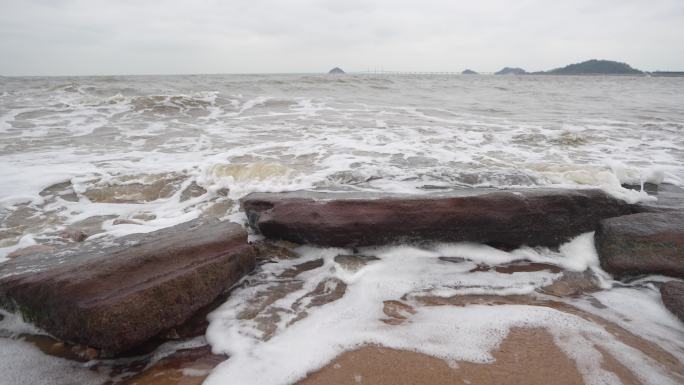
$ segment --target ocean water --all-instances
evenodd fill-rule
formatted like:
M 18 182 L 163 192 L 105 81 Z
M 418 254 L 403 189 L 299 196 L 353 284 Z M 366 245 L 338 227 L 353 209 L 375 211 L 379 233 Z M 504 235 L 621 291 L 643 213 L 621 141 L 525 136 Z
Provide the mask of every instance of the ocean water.
M 206 215 L 245 223 L 237 201 L 248 192 L 304 189 L 398 192 L 412 194 L 467 187 L 539 187 L 600 188 L 615 196 L 633 202 L 655 199 L 642 191 L 621 186 L 666 183 L 682 186 L 684 177 L 684 78 L 612 77 L 379 75 L 199 75 L 55 78 L 0 78 L 0 263 L 15 249 L 35 244 L 66 244 L 65 230 L 83 230 L 93 239 L 151 231 Z M 294 259 L 265 264 L 230 294 L 228 302 L 211 314 L 207 338 L 214 351 L 232 356 L 212 372 L 206 383 L 290 384 L 332 361 L 338 353 L 371 343 L 434 355 L 455 365 L 459 361 L 486 363 L 512 327 L 547 328 L 562 351 L 574 361 L 587 384 L 620 384 L 620 379 L 600 364 L 607 353 L 645 384 L 677 384 L 684 380 L 684 325 L 663 307 L 656 285 L 666 277 L 646 277 L 628 283 L 616 281 L 600 269 L 591 233 L 586 233 L 555 250 L 525 247 L 508 252 L 477 244 L 400 245 L 353 250 L 300 247 Z M 14 378 L 40 383 L 48 375 L 25 370 L 35 360 L 44 360 L 59 383 L 107 381 L 107 373 L 89 371 L 87 366 L 47 359 L 29 344 L 13 339 L 0 350 Z M 562 278 L 564 272 L 585 272 L 598 283 L 597 292 L 561 298 L 546 295 L 543 288 Z M 433 306 L 435 302 L 471 297 L 496 296 L 501 304 L 464 303 L 457 306 Z M 5 313 L 0 327 L 17 335 L 30 326 Z M 515 271 L 496 270 L 523 260 L 557 267 Z M 284 273 L 309 265 L 294 277 Z M 354 264 L 339 255 L 354 254 Z
M 199 75 L 53 78 L 0 78 L 0 258 L 20 246 L 60 241 L 63 228 L 79 228 L 96 237 L 154 230 L 203 215 L 241 219 L 236 200 L 250 191 L 279 191 L 296 189 L 363 190 L 421 193 L 429 190 L 473 186 L 567 186 L 581 188 L 597 186 L 631 201 L 643 199 L 643 193 L 621 189 L 620 183 L 663 182 L 682 184 L 684 173 L 684 78 L 590 77 L 383 75 L 334 76 L 316 75 Z

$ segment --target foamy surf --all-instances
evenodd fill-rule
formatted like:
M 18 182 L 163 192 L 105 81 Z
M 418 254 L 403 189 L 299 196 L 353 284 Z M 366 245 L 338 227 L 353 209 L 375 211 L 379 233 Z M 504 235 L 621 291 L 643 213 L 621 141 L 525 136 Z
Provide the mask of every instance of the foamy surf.
M 636 79 L 634 87 L 644 86 L 643 101 L 613 101 L 608 109 L 596 102 L 584 103 L 579 96 L 610 91 L 620 83 L 615 79 L 587 88 L 586 78 L 563 83 L 564 93 L 556 93 L 557 79 L 548 79 L 529 88 L 528 81 L 483 77 L 476 80 L 457 77 L 388 77 L 354 76 L 339 81 L 315 76 L 208 76 L 188 78 L 156 77 L 145 78 L 3 79 L 0 88 L 4 96 L 0 108 L 1 209 L 3 221 L 0 243 L 0 256 L 8 255 L 24 236 L 40 243 L 56 241 L 53 234 L 67 227 L 79 226 L 85 215 L 112 215 L 94 230 L 99 236 L 124 234 L 137 228 L 112 226 L 114 219 L 158 218 L 142 222 L 150 229 L 179 223 L 172 218 L 193 218 L 205 213 L 239 219 L 238 199 L 249 192 L 306 189 L 380 191 L 420 194 L 430 190 L 475 187 L 501 188 L 547 186 L 580 188 L 597 187 L 630 202 L 653 199 L 637 187 L 647 183 L 681 183 L 684 177 L 681 165 L 684 145 L 675 135 L 682 128 L 681 101 L 671 96 L 673 83 L 660 83 L 662 95 L 650 88 L 649 79 Z M 69 200 L 49 197 L 51 186 L 70 182 L 75 199 Z M 563 107 L 563 113 L 539 110 L 531 101 L 550 99 Z M 8 216 L 22 217 L 22 211 L 31 211 L 35 226 L 12 226 Z M 647 113 L 651 105 L 668 110 L 667 117 L 656 121 Z M 492 96 L 515 91 L 518 104 Z M 182 193 L 190 186 L 198 186 L 191 201 Z M 488 100 L 487 108 L 470 105 L 469 100 Z M 448 101 L 431 97 L 444 91 L 453 96 Z M 411 90 L 386 97 L 386 87 L 396 91 Z M 119 197 L 108 203 L 99 197 L 108 195 Z M 637 186 L 636 190 L 622 187 L 626 184 Z
M 532 271 L 521 270 L 506 274 L 482 267 L 504 265 L 523 260 L 560 266 L 578 271 L 592 270 L 597 287 L 608 289 L 613 285 L 610 276 L 600 270 L 593 244 L 593 234 L 587 233 L 562 246 L 559 253 L 543 248 L 524 248 L 508 252 L 472 244 L 444 244 L 428 247 L 401 246 L 363 249 L 356 253 L 349 250 L 302 247 L 297 250 L 299 258 L 264 264 L 256 275 L 232 292 L 230 300 L 211 314 L 207 337 L 215 352 L 229 355 L 230 359 L 218 366 L 207 379 L 206 384 L 224 383 L 282 385 L 295 383 L 322 368 L 344 352 L 370 345 L 421 353 L 451 362 L 493 363 L 492 353 L 514 328 L 544 329 L 551 333 L 555 344 L 576 364 L 585 384 L 622 384 L 620 378 L 603 366 L 602 355 L 608 354 L 628 369 L 644 384 L 677 384 L 682 378 L 661 365 L 650 351 L 642 351 L 601 322 L 586 316 L 580 309 L 617 323 L 632 332 L 663 347 L 682 362 L 682 345 L 677 336 L 684 328 L 660 303 L 653 289 L 636 287 L 607 290 L 576 299 L 563 299 L 574 311 L 550 303 L 557 300 L 544 293 L 545 288 L 563 275 L 547 267 Z M 350 264 L 345 255 L 354 255 L 358 262 Z M 641 306 L 649 311 L 641 316 L 636 309 Z M 510 302 L 498 303 L 497 298 L 511 298 Z M 662 325 L 651 328 L 652 321 Z M 599 311 L 592 301 L 601 304 Z
M 633 92 L 625 93 L 620 78 L 591 79 L 412 76 L 347 76 L 343 77 L 270 75 L 262 76 L 127 77 L 113 78 L 4 78 L 0 79 L 0 260 L 25 246 L 73 244 L 70 231 L 83 231 L 92 241 L 151 231 L 207 216 L 246 222 L 237 200 L 252 191 L 326 190 L 420 194 L 472 187 L 512 188 L 523 187 L 599 188 L 631 203 L 656 199 L 645 192 L 649 185 L 681 185 L 684 180 L 684 114 L 680 80 L 630 79 Z M 643 383 L 679 383 L 682 378 L 681 324 L 664 309 L 653 283 L 662 278 L 650 276 L 624 286 L 599 269 L 592 234 L 584 234 L 557 250 L 524 247 L 508 252 L 477 244 L 408 245 L 359 251 L 300 247 L 297 258 L 267 264 L 235 290 L 225 305 L 212 314 L 208 337 L 214 351 L 232 355 L 212 373 L 207 383 L 290 384 L 335 361 L 338 356 L 367 344 L 422 353 L 458 365 L 466 362 L 491 364 L 498 350 L 517 329 L 548 330 L 554 344 L 577 365 L 585 383 L 618 383 L 614 373 L 598 364 L 603 356 L 629 369 Z M 29 343 L 14 338 L 4 357 L 26 357 L 25 361 L 2 367 L 18 377 L 32 359 L 59 375 L 54 383 L 101 382 L 109 374 L 85 372 L 68 361 L 43 356 Z M 571 298 L 547 293 L 569 271 L 589 280 L 593 291 Z M 202 377 L 211 368 L 185 368 L 188 376 Z M 10 330 L 18 326 L 6 316 L 0 328 Z M 600 97 L 608 93 L 615 96 L 609 101 Z

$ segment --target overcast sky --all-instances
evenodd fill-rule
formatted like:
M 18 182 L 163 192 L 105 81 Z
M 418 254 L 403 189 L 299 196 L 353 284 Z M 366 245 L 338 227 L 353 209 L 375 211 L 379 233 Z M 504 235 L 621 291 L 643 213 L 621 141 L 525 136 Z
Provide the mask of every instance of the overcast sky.
M 401 0 L 362 1 L 358 0 L 196 0 L 192 1 L 104 0 L 0 0 L 0 75 L 47 75 L 322 72 L 338 65 L 349 72 L 371 69 L 426 71 L 458 71 L 468 68 L 485 72 L 495 71 L 504 66 L 519 66 L 531 71 L 549 69 L 592 58 L 601 58 L 624 61 L 642 70 L 684 70 L 684 0 L 440 0 L 405 1 Z

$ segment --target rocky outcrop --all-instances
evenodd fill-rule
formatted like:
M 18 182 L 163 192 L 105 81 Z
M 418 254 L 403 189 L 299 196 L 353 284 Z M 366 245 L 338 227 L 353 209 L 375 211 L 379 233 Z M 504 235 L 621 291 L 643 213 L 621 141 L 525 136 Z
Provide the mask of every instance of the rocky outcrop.
M 335 67 L 329 71 L 328 74 L 345 74 L 345 73 L 342 69 L 338 67 Z
M 525 69 L 515 67 L 505 67 L 499 71 L 494 74 L 497 75 L 523 75 L 528 73 L 524 70 Z
M 646 274 L 661 274 L 669 276 L 684 278 L 684 212 L 662 212 L 642 213 L 616 218 L 607 219 L 601 222 L 596 233 L 595 242 L 603 269 L 618 276 Z
M 237 224 L 215 220 L 196 220 L 147 234 L 137 234 L 119 238 L 106 244 L 88 243 L 48 253 L 30 255 L 12 260 L 0 265 L 0 305 L 10 310 L 20 312 L 24 318 L 63 340 L 102 349 L 109 353 L 123 352 L 164 331 L 179 325 L 230 287 L 255 266 L 254 252 L 247 242 L 247 233 Z
M 633 68 L 625 63 L 607 60 L 599 60 L 594 59 L 583 62 L 567 65 L 567 66 L 540 73 L 540 74 L 563 75 L 643 75 L 642 71 Z
M 477 75 L 479 74 L 475 71 L 468 69 L 465 70 L 460 73 L 463 75 Z
M 684 321 L 684 282 L 678 281 L 670 281 L 661 285 L 660 290 L 663 303 L 668 310 L 677 316 L 680 320 Z
M 601 219 L 634 213 L 636 208 L 596 190 L 529 189 L 505 191 L 472 189 L 443 195 L 416 196 L 297 192 L 283 193 L 251 193 L 240 201 L 251 226 L 269 238 L 336 247 L 352 247 L 407 242 L 452 241 L 470 241 L 504 246 L 533 245 L 557 245 L 581 233 L 595 230 Z

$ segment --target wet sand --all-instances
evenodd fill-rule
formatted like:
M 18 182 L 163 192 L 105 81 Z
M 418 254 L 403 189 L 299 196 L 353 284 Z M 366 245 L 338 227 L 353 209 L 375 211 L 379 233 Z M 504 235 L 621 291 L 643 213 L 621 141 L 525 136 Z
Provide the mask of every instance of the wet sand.
M 415 352 L 390 349 L 374 346 L 370 346 L 344 353 L 336 358 L 333 362 L 299 382 L 298 385 L 347 385 L 370 384 L 374 385 L 459 384 L 496 385 L 582 385 L 584 381 L 573 360 L 566 356 L 554 342 L 552 337 L 545 329 L 527 329 L 515 328 L 509 334 L 493 354 L 494 362 L 485 364 L 465 362 L 448 363 L 441 359 Z M 626 384 L 639 384 L 632 374 L 613 360 L 606 360 L 605 368 L 615 373 Z

